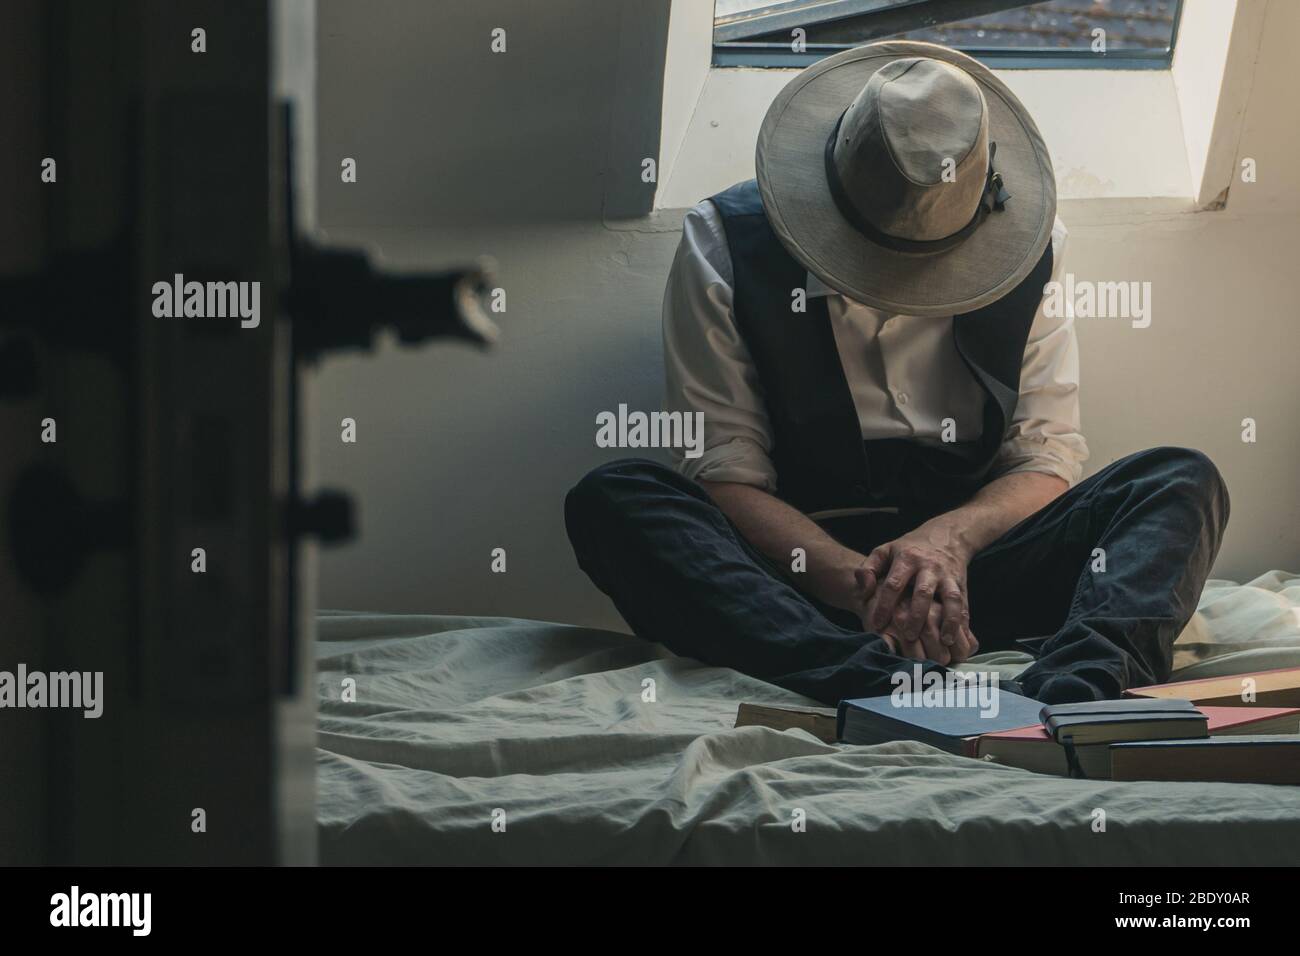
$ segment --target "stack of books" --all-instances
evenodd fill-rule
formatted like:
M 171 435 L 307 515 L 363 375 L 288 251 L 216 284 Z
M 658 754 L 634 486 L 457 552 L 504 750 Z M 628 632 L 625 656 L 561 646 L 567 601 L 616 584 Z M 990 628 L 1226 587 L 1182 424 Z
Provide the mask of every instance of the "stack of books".
M 1253 739 L 1257 735 L 1280 735 L 1271 739 L 1300 743 L 1300 737 L 1280 736 L 1300 734 L 1300 708 L 1239 707 L 1197 706 L 1205 718 L 1201 734 L 1185 738 L 1165 738 L 1154 742 L 1163 743 L 1169 740 L 1211 741 L 1208 747 L 1221 747 L 1218 742 L 1239 739 Z M 1046 774 L 1069 775 L 1069 764 L 1065 748 L 1040 724 L 984 735 L 979 738 L 975 756 L 1003 764 Z M 1131 737 L 1128 742 L 1112 741 L 1075 744 L 1075 753 L 1085 776 L 1094 779 L 1218 779 L 1210 776 L 1185 777 L 1141 776 L 1142 768 L 1134 765 L 1132 752 L 1123 755 L 1134 741 Z M 1155 747 L 1145 752 L 1148 758 L 1155 758 L 1150 769 L 1155 772 L 1155 763 L 1165 759 L 1165 751 Z M 1150 729 L 1137 724 L 1134 729 L 1139 733 L 1150 733 Z M 1118 776 L 1114 764 L 1116 755 L 1120 755 Z M 1185 753 L 1189 751 L 1168 748 L 1170 753 Z
M 837 709 L 741 704 L 736 726 L 761 725 L 780 730 L 800 728 L 827 742 L 873 744 L 897 740 L 917 740 L 953 753 L 1047 774 L 1084 776 L 1093 779 L 1246 782 L 1300 785 L 1300 668 L 1131 689 L 1118 701 L 1045 707 L 1030 699 L 991 688 L 977 702 L 961 700 L 936 706 L 921 695 L 893 695 L 842 701 Z

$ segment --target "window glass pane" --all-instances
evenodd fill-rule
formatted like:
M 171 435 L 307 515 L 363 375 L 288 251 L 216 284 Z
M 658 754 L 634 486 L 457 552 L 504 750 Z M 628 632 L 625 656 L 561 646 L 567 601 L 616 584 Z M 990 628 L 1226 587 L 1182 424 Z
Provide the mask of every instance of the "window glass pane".
M 1091 49 L 1096 29 L 1104 30 L 1105 48 L 1111 50 L 1145 49 L 1161 51 L 1169 50 L 1174 26 L 1176 0 L 1049 0 L 1043 3 L 907 33 L 906 38 L 939 43 L 958 48 L 1067 49 L 1084 51 Z
M 1105 52 L 1147 51 L 1158 54 L 1171 49 L 1179 0 L 1047 0 L 1024 7 L 1004 10 L 942 25 L 911 30 L 900 36 L 972 50 L 1051 52 L 1088 52 L 1094 49 L 1094 30 L 1104 30 Z M 885 7 L 906 8 L 905 2 L 891 4 L 883 0 L 715 0 L 715 26 L 736 22 L 738 17 L 752 26 L 750 37 L 734 38 L 743 43 L 788 44 L 792 26 L 803 25 L 810 48 L 818 47 L 853 46 L 873 37 L 867 32 L 871 11 Z M 756 32 L 766 23 L 780 28 L 765 35 Z M 781 16 L 781 21 L 766 20 L 760 15 Z

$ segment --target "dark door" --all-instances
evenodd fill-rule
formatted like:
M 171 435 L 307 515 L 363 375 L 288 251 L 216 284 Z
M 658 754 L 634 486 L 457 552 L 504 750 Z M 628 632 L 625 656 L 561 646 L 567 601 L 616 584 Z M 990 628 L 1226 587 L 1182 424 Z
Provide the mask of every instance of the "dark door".
M 309 863 L 314 857 L 312 730 L 314 703 L 304 640 L 311 611 L 294 582 L 306 559 L 289 534 L 296 435 L 289 329 L 278 308 L 285 276 L 283 128 L 272 81 L 271 9 L 261 3 L 6 0 L 0 26 L 3 209 L 0 233 L 0 671 L 102 675 L 102 716 L 86 718 L 84 709 L 8 707 L 0 711 L 0 863 Z M 202 282 L 204 315 L 160 316 L 158 283 Z M 222 315 L 221 297 L 241 293 L 244 312 Z

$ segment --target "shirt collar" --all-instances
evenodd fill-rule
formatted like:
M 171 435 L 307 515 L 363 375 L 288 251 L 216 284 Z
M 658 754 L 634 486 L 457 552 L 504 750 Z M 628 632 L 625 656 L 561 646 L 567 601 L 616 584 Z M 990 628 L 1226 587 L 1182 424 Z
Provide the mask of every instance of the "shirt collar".
M 873 312 L 881 316 L 889 317 L 889 313 L 864 305 L 828 286 L 814 274 L 806 271 L 805 284 L 806 298 L 832 297 L 839 296 L 848 307 L 853 307 Z

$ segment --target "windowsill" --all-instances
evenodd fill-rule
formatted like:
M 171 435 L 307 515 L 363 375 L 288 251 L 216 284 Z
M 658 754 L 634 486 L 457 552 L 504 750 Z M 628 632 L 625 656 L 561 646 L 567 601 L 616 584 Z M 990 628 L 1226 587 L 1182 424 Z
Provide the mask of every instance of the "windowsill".
M 1125 200 L 1131 211 L 1135 202 L 1152 211 L 1183 211 L 1193 209 L 1193 188 L 1173 81 L 1170 71 L 1067 70 L 1007 71 L 997 74 L 1025 104 L 1038 125 L 1050 149 L 1058 181 L 1058 201 L 1074 206 L 1085 200 Z M 658 192 L 656 208 L 686 208 L 731 184 L 754 176 L 754 146 L 762 119 L 775 96 L 798 71 L 791 69 L 710 68 L 667 181 Z M 1127 141 L 1140 140 L 1141 149 L 1115 148 L 1117 135 Z
M 1265 5 L 1258 0 L 1184 0 L 1178 43 L 1172 69 L 995 70 L 1033 115 L 1051 152 L 1058 183 L 1058 203 L 1073 221 L 1190 213 L 1223 208 L 1237 169 L 1241 121 L 1262 29 Z M 799 70 L 711 66 L 712 0 L 672 0 L 656 210 L 684 208 L 754 174 L 754 147 L 763 117 L 774 98 Z

